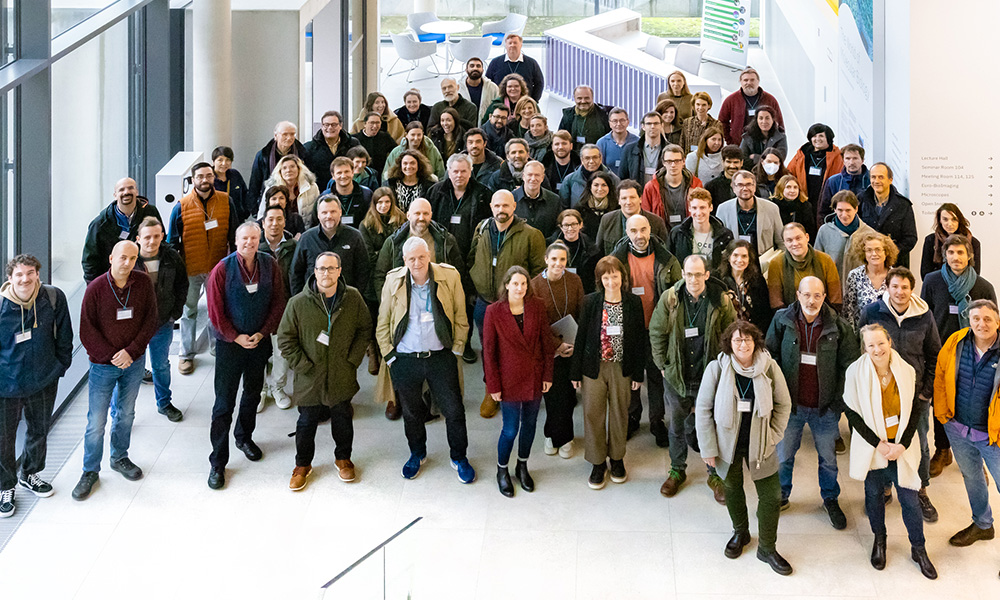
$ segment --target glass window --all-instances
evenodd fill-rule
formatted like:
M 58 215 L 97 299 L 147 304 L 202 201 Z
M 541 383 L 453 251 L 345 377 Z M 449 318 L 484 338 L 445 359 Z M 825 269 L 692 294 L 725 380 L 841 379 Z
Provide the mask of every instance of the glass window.
M 14 225 L 15 164 L 16 114 L 14 110 L 16 90 L 10 90 L 0 98 L 0 164 L 2 164 L 2 180 L 0 180 L 0 206 L 2 210 L 0 217 L 0 266 L 5 265 L 8 260 L 14 256 Z
M 17 43 L 16 37 L 17 27 L 17 21 L 16 4 L 15 0 L 0 0 L 0 46 L 2 46 L 2 51 L 0 51 L 0 65 L 4 65 L 16 59 Z
M 88 225 L 112 200 L 114 182 L 128 175 L 128 108 L 128 21 L 124 20 L 54 64 L 51 69 L 52 111 L 52 169 L 52 283 L 64 290 L 70 300 L 71 314 L 78 314 L 84 286 L 81 263 L 82 251 Z
M 51 0 L 51 37 L 54 38 L 95 15 L 114 3 L 117 0 Z M 4 0 L 8 3 L 13 0 Z

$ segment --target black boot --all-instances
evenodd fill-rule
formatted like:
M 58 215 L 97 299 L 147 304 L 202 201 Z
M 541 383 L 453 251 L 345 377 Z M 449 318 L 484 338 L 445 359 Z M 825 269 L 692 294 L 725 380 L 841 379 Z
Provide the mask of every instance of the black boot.
M 498 466 L 497 475 L 497 482 L 500 493 L 506 497 L 511 498 L 514 496 L 514 487 L 507 467 Z
M 911 551 L 911 557 L 918 565 L 922 574 L 927 578 L 933 580 L 938 577 L 937 571 L 929 558 L 924 547 L 913 547 Z
M 528 471 L 526 461 L 518 459 L 515 469 L 515 477 L 519 482 L 522 488 L 526 492 L 534 492 L 534 483 L 532 477 Z
M 737 558 L 742 554 L 744 547 L 750 543 L 751 537 L 749 531 L 734 531 L 733 535 L 725 547 L 724 555 L 728 558 L 733 559 Z
M 871 565 L 877 570 L 883 570 L 886 565 L 886 535 L 876 535 L 874 540 L 871 557 Z

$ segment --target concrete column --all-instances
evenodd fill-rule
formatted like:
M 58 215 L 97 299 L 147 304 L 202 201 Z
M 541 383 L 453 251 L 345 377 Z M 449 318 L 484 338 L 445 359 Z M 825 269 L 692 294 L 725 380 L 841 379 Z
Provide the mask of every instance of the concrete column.
M 436 14 L 436 0 L 414 0 L 414 12 L 432 12 Z
M 208 156 L 217 145 L 232 145 L 232 34 L 231 0 L 194 0 L 193 9 L 193 146 L 192 150 L 204 152 Z

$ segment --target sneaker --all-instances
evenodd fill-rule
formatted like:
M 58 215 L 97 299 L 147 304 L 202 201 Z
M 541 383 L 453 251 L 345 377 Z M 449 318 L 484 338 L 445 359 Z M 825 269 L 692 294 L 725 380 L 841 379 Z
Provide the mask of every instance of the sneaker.
M 300 491 L 306 487 L 308 478 L 312 470 L 311 466 L 296 466 L 293 470 L 289 485 L 289 489 L 292 491 Z
M 153 384 L 153 379 L 151 370 L 145 368 L 142 383 L 145 384 Z
M 922 487 L 918 493 L 918 500 L 920 505 L 923 521 L 931 523 L 938 521 L 938 512 L 930 500 L 925 487 Z
M 627 481 L 627 474 L 623 460 L 619 460 L 611 459 L 610 464 L 610 475 L 611 481 L 617 484 L 623 483 Z
M 411 480 L 417 477 L 420 471 L 421 466 L 426 462 L 426 455 L 420 456 L 412 453 L 410 457 L 404 465 L 402 469 L 402 476 L 407 479 Z
M 715 473 L 710 473 L 707 482 L 708 487 L 713 491 L 713 496 L 716 502 L 722 505 L 726 503 L 724 483 L 722 479 Z
M 662 485 L 660 489 L 661 494 L 666 497 L 671 497 L 675 495 L 686 479 L 686 475 L 685 471 L 680 471 L 675 469 L 671 469 L 666 480 Z
M 99 476 L 97 472 L 91 471 L 84 471 L 81 476 L 80 480 L 74 488 L 71 495 L 74 500 L 82 501 L 88 498 L 92 491 L 93 487 L 99 480 Z
M 838 437 L 835 443 L 835 451 L 837 455 L 843 455 L 847 453 L 847 447 L 845 442 L 842 437 Z
M 125 457 L 116 461 L 112 461 L 110 465 L 111 469 L 119 473 L 128 480 L 133 481 L 139 480 L 143 477 L 143 473 L 141 469 L 131 461 L 128 457 Z
M 606 485 L 607 464 L 602 462 L 602 463 L 593 465 L 592 472 L 587 483 L 591 489 L 598 490 L 602 489 Z
M 9 518 L 14 514 L 15 508 L 14 501 L 15 493 L 15 489 L 11 487 L 11 489 L 0 491 L 0 518 Z
M 452 467 L 457 471 L 459 480 L 464 484 L 469 484 L 475 481 L 476 477 L 475 471 L 467 459 L 463 459 L 459 461 L 451 461 Z
M 560 457 L 564 459 L 568 459 L 572 457 L 574 453 L 573 441 L 571 440 L 566 443 L 558 449 L 558 453 Z
M 53 487 L 48 483 L 44 481 L 36 474 L 25 475 L 22 473 L 18 479 L 19 484 L 33 493 L 35 496 L 44 498 L 52 496 L 54 492 Z
M 828 513 L 832 525 L 834 529 L 841 530 L 846 529 L 847 525 L 847 521 L 846 516 L 836 499 L 824 500 L 824 506 Z
M 260 401 L 257 407 L 257 413 L 262 413 L 266 406 L 267 400 L 271 393 L 269 386 L 265 383 L 261 390 L 260 397 Z
M 273 397 L 275 404 L 279 409 L 286 410 L 292 406 L 292 398 L 287 394 L 283 388 L 279 387 L 275 387 L 272 391 Z
M 338 469 L 338 475 L 341 481 L 348 482 L 353 482 L 356 477 L 355 466 L 352 461 L 348 459 L 347 460 L 341 459 L 343 460 L 336 460 L 335 465 Z
M 194 372 L 194 361 L 191 359 L 180 359 L 178 366 L 178 372 L 183 375 L 188 375 Z
M 552 440 L 550 437 L 546 437 L 544 441 L 544 453 L 551 456 L 557 454 L 558 450 L 555 446 L 554 448 Z
M 162 408 L 157 408 L 158 413 L 167 417 L 170 422 L 180 422 L 183 418 L 183 413 L 169 402 L 167 405 Z

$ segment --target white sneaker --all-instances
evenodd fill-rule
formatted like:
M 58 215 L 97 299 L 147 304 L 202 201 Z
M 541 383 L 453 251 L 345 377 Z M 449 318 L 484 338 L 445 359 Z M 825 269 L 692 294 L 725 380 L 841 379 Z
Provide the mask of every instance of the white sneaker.
M 545 437 L 544 446 L 544 451 L 546 455 L 555 455 L 558 451 L 553 445 L 552 439 L 549 437 Z
M 282 387 L 275 387 L 272 391 L 272 395 L 274 399 L 276 406 L 280 409 L 284 410 L 290 408 L 292 405 L 292 400 L 284 390 Z
M 270 391 L 266 384 L 262 389 L 260 395 L 260 401 L 257 407 L 256 413 L 260 413 L 264 410 L 268 396 Z
M 568 459 L 572 457 L 574 452 L 573 441 L 571 440 L 559 448 L 558 451 L 559 456 L 565 459 Z

